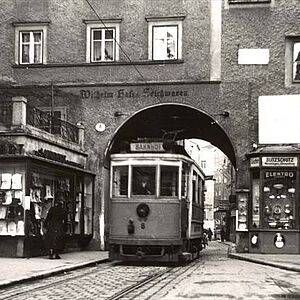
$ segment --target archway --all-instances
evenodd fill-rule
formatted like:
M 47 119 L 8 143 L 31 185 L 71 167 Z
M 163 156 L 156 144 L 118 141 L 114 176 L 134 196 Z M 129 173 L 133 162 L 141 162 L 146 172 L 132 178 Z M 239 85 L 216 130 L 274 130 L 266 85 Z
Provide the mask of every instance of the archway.
M 166 132 L 174 132 L 176 140 L 180 140 L 194 138 L 207 141 L 221 150 L 230 160 L 233 166 L 236 167 L 236 158 L 234 148 L 231 140 L 219 123 L 213 117 L 198 109 L 184 104 L 160 104 L 148 107 L 134 114 L 119 127 L 106 149 L 105 154 L 105 165 L 109 165 L 109 158 L 110 154 L 119 152 L 124 141 L 130 142 L 139 138 L 162 138 Z

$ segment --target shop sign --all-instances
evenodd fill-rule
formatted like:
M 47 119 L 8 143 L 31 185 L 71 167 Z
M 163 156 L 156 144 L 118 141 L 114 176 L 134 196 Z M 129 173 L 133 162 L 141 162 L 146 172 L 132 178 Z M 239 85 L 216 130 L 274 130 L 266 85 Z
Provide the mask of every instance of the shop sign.
M 147 87 L 142 89 L 138 89 L 132 88 L 133 89 L 124 88 L 113 91 L 104 90 L 96 89 L 90 89 L 80 90 L 80 95 L 82 99 L 110 99 L 114 98 L 123 99 L 149 98 L 161 98 L 184 97 L 188 96 L 188 90 L 183 90 Z
M 130 146 L 130 150 L 133 152 L 164 152 L 163 143 L 159 142 L 152 142 L 148 143 L 131 143 Z
M 271 179 L 269 178 L 280 179 L 295 179 L 296 177 L 296 172 L 292 171 L 265 171 L 264 176 L 265 179 Z
M 81 164 L 74 162 L 75 161 L 70 161 L 66 159 L 66 155 L 63 155 L 56 152 L 52 152 L 52 151 L 41 148 L 40 149 L 36 151 L 37 150 L 33 151 L 34 156 L 35 155 L 41 157 L 58 162 L 63 163 L 74 166 L 79 168 L 83 168 L 85 167 Z
M 269 157 L 262 157 L 262 166 L 267 166 L 292 167 L 297 167 L 298 163 L 297 157 L 278 156 L 271 156 Z
M 6 141 L 3 144 L 3 141 L 0 145 L 0 155 L 17 154 L 22 154 L 23 150 L 24 144 L 20 144 L 10 143 Z
M 260 163 L 259 161 L 259 157 L 252 157 L 254 158 L 250 158 L 250 167 L 259 167 Z

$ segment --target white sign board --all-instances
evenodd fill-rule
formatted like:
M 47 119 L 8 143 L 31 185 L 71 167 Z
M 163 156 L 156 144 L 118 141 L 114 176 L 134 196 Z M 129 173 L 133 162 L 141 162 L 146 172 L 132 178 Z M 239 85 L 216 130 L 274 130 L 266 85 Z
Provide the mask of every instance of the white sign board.
M 259 144 L 277 144 L 300 143 L 300 95 L 276 95 L 274 96 L 260 96 L 258 100 L 259 132 Z
M 164 152 L 163 143 L 159 142 L 154 142 L 146 143 L 140 142 L 142 143 L 131 143 L 130 146 L 130 150 L 133 152 Z
M 297 167 L 298 163 L 297 157 L 262 157 L 262 165 L 265 166 L 271 166 L 288 167 Z
M 269 62 L 269 49 L 239 49 L 238 52 L 238 64 L 247 64 L 251 65 L 256 64 L 268 64 Z

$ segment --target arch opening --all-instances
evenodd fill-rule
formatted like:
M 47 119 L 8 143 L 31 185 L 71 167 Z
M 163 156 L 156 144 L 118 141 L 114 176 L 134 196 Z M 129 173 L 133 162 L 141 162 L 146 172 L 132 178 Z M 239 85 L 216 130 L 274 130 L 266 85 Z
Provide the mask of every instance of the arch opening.
M 174 140 L 197 139 L 205 140 L 221 150 L 229 159 L 234 167 L 236 167 L 236 158 L 234 149 L 231 140 L 225 131 L 213 117 L 191 106 L 180 104 L 161 104 L 146 108 L 136 113 L 123 123 L 118 129 L 107 147 L 105 157 L 105 162 L 108 163 L 110 154 L 120 152 L 125 142 L 129 142 L 142 138 L 162 139 L 165 135 L 170 135 Z

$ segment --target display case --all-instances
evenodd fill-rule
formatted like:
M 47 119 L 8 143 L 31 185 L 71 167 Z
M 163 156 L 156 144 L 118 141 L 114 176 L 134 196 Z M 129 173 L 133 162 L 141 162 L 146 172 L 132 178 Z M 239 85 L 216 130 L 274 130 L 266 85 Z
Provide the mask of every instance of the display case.
M 300 253 L 300 236 L 299 225 L 300 221 L 299 190 L 299 165 L 298 163 L 300 152 L 292 147 L 281 148 L 267 147 L 255 152 L 250 159 L 251 189 L 250 193 L 251 197 L 248 210 L 250 223 L 249 224 L 249 251 L 255 253 Z
M 238 191 L 237 194 L 237 202 L 236 221 L 236 230 L 239 231 L 247 231 L 248 229 L 248 205 L 249 191 L 247 190 L 243 190 L 245 191 Z
M 1 164 L 0 171 L 0 236 L 24 236 L 24 220 L 24 188 L 25 187 L 24 180 L 24 167 L 16 165 L 9 165 Z
M 296 187 L 296 171 L 270 170 L 264 170 L 263 173 L 263 210 L 262 214 L 263 222 L 263 228 L 282 229 L 280 230 L 295 229 L 295 209 L 296 201 L 295 203 Z

